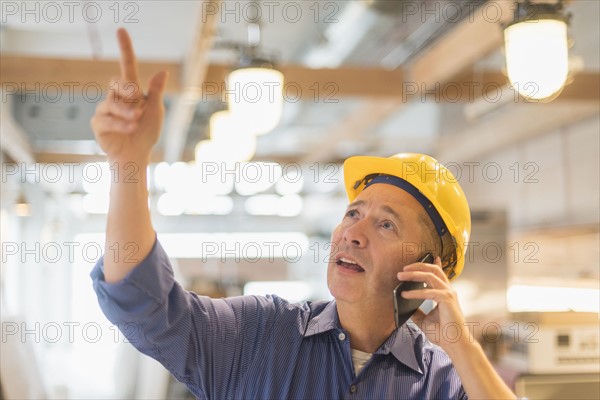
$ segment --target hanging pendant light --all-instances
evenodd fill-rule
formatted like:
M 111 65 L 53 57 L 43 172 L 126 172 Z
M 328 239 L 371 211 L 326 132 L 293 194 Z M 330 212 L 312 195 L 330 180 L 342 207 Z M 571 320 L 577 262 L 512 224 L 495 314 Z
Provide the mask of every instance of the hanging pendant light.
M 551 100 L 559 95 L 566 83 L 569 71 L 568 58 L 568 43 L 567 28 L 570 16 L 562 14 L 562 0 L 555 4 L 537 3 L 533 4 L 527 0 L 522 3 L 518 3 L 514 15 L 514 21 L 504 29 L 506 61 L 508 77 L 512 86 L 525 98 L 537 100 Z
M 233 117 L 230 111 L 220 111 L 212 115 L 209 122 L 210 140 L 204 140 L 197 143 L 195 150 L 195 158 L 196 162 L 242 162 L 251 160 L 255 156 L 257 142 L 255 134 Z
M 23 194 L 24 193 L 20 193 L 15 203 L 15 214 L 20 217 L 27 217 L 31 215 L 31 205 L 27 200 Z
M 229 75 L 227 79 L 228 106 L 232 116 L 241 124 L 252 131 L 258 136 L 269 132 L 275 128 L 281 119 L 283 108 L 283 93 L 284 75 L 274 67 L 274 63 L 270 60 L 260 56 L 258 51 L 261 35 L 259 19 L 257 19 L 248 25 L 248 47 L 243 49 L 238 66 Z
M 228 98 L 228 104 L 231 115 L 258 135 L 267 133 L 274 129 L 281 119 L 283 108 L 283 74 L 262 60 L 256 59 L 251 59 L 248 65 L 238 68 L 230 73 L 227 80 Z

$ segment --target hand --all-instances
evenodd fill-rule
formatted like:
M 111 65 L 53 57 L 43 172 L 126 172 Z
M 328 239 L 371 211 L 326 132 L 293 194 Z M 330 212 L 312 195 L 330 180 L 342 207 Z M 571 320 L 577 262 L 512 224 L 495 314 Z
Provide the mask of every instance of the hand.
M 429 314 L 425 314 L 421 310 L 417 310 L 412 319 L 426 335 L 430 341 L 442 347 L 447 351 L 454 346 L 473 341 L 460 308 L 455 290 L 451 286 L 449 280 L 441 268 L 441 258 L 437 257 L 434 264 L 420 263 L 410 264 L 397 274 L 398 279 L 402 281 L 419 281 L 427 283 L 428 289 L 408 291 L 402 292 L 402 297 L 408 299 L 429 299 L 434 301 L 438 304 Z
M 148 96 L 144 95 L 138 77 L 138 67 L 131 40 L 126 30 L 120 28 L 117 32 L 121 54 L 120 64 L 121 76 L 112 82 L 106 97 L 97 107 L 95 114 L 91 120 L 91 125 L 97 141 L 102 149 L 106 152 L 110 161 L 135 162 L 149 162 L 151 150 L 159 137 L 164 117 L 163 93 L 168 74 L 164 71 L 158 73 L 152 77 L 149 83 Z

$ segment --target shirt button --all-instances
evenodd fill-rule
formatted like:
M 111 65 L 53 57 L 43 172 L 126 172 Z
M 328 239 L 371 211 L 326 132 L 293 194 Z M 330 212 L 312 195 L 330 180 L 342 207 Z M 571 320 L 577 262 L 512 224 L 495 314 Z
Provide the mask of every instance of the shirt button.
M 357 390 L 357 389 L 356 385 L 351 385 L 350 390 L 351 393 L 355 393 Z
M 342 332 L 343 333 L 339 333 L 338 337 L 340 341 L 344 341 L 346 337 L 346 335 Z

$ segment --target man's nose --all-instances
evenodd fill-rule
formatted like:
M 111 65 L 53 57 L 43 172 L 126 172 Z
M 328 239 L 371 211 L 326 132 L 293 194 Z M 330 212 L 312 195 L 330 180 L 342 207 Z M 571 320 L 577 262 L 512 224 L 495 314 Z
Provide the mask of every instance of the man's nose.
M 343 237 L 345 241 L 355 247 L 361 248 L 366 246 L 367 242 L 366 229 L 366 224 L 364 218 L 355 222 L 344 230 Z

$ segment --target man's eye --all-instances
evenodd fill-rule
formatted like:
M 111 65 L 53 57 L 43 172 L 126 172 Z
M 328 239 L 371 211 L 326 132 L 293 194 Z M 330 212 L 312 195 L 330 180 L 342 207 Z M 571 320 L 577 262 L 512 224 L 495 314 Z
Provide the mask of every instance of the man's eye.
M 388 229 L 392 230 L 396 227 L 392 223 L 388 221 L 385 221 L 381 224 L 384 229 Z
M 358 214 L 356 210 L 350 210 L 348 212 L 347 210 L 346 216 L 348 217 L 352 217 L 350 218 L 357 216 Z

